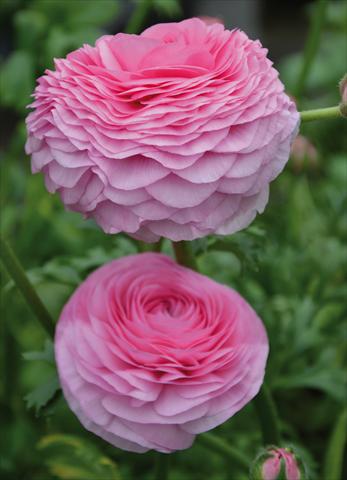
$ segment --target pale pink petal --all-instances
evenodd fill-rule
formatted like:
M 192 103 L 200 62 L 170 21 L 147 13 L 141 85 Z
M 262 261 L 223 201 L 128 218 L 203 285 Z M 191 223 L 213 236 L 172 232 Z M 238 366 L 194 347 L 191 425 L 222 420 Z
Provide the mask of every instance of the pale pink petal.
M 171 175 L 151 185 L 147 186 L 146 190 L 157 200 L 167 206 L 180 208 L 197 206 L 206 199 L 217 189 L 217 182 L 196 185 L 195 188 L 191 188 L 191 183 L 172 174 Z

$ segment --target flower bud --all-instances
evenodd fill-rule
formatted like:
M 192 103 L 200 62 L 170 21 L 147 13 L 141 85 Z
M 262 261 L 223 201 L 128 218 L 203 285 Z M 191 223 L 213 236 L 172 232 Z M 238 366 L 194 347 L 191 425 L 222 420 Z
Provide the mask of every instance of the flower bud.
M 346 73 L 339 83 L 340 92 L 341 96 L 340 110 L 342 115 L 345 117 L 347 117 L 347 75 Z
M 294 452 L 292 448 L 280 448 L 272 446 L 269 446 L 258 455 L 251 469 L 251 474 L 250 476 L 251 480 L 307 480 L 307 477 L 303 463 Z
M 292 145 L 291 150 L 291 164 L 294 171 L 298 173 L 307 168 L 310 170 L 314 170 L 318 168 L 318 154 L 317 150 L 307 137 L 300 134 L 295 139 Z
M 222 19 L 218 17 L 206 16 L 199 16 L 198 18 L 204 22 L 206 26 L 207 25 L 212 25 L 217 23 L 220 24 L 224 24 L 223 20 Z
M 343 103 L 347 103 L 347 74 L 345 74 L 343 78 L 341 80 L 339 84 L 340 89 L 341 97 Z

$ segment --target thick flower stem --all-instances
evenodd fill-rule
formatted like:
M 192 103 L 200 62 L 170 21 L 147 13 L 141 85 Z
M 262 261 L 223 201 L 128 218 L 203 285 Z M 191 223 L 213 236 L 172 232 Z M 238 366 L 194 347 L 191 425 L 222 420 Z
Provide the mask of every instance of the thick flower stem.
M 260 391 L 253 401 L 253 404 L 257 413 L 262 433 L 264 445 L 274 445 L 281 446 L 281 437 L 280 432 L 278 415 L 276 407 L 270 392 L 268 388 L 265 383 L 264 383 Z
M 315 120 L 329 119 L 338 118 L 343 118 L 343 115 L 340 106 L 335 106 L 333 107 L 322 108 L 320 109 L 308 110 L 300 112 L 301 122 L 307 122 Z
M 163 244 L 163 240 L 164 240 L 162 236 L 160 239 L 160 240 L 153 245 L 153 251 L 159 253 L 161 252 Z
M 319 43 L 321 32 L 324 24 L 326 9 L 328 4 L 328 0 L 318 0 L 318 3 L 312 17 L 310 24 L 309 31 L 305 47 L 303 60 L 301 70 L 298 76 L 296 86 L 293 93 L 298 102 L 301 96 L 304 91 L 307 78 L 319 47 Z
M 169 478 L 169 456 L 168 454 L 164 454 L 158 453 L 156 459 L 156 463 L 155 480 L 168 480 Z
M 172 242 L 173 247 L 176 259 L 178 263 L 194 270 L 198 271 L 197 263 L 190 243 L 185 241 L 178 242 Z
M 205 446 L 209 449 L 221 454 L 226 458 L 233 462 L 244 469 L 248 470 L 250 463 L 247 457 L 230 445 L 225 441 L 221 438 L 213 434 L 209 433 L 205 433 L 198 436 L 198 441 L 200 444 Z
M 43 327 L 52 338 L 54 337 L 54 323 L 49 313 L 36 292 L 34 288 L 28 279 L 26 274 L 23 268 L 9 244 L 5 240 L 0 237 L 0 257 L 2 261 L 16 285 L 21 292 L 28 305 L 31 309 Z

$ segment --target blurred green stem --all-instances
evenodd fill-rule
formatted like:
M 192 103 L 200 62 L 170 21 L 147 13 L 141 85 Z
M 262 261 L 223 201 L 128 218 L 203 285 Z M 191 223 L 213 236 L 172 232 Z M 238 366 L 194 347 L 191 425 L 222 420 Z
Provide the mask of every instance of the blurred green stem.
M 156 465 L 155 480 L 168 480 L 169 476 L 169 454 L 167 454 L 157 453 L 156 461 Z
M 16 285 L 21 292 L 28 305 L 31 309 L 43 327 L 52 339 L 54 336 L 54 323 L 49 313 L 30 282 L 23 268 L 11 247 L 1 236 L 0 238 L 0 257 L 2 261 Z
M 163 244 L 163 240 L 164 240 L 162 236 L 159 241 L 153 244 L 153 251 L 159 253 L 161 252 Z
M 197 271 L 198 269 L 197 264 L 190 242 L 184 241 L 178 242 L 172 242 L 172 244 L 177 262 L 180 264 Z
M 303 59 L 301 69 L 299 73 L 296 85 L 293 92 L 298 104 L 305 89 L 306 82 L 312 65 L 318 50 L 320 37 L 325 18 L 326 9 L 328 4 L 328 0 L 318 0 L 318 1 L 310 21 L 309 31 L 305 46 Z
M 247 470 L 249 469 L 250 462 L 248 458 L 221 438 L 219 436 L 209 433 L 205 433 L 198 436 L 197 441 L 202 445 L 215 452 L 220 453 L 226 458 L 230 459 L 230 461 Z
M 129 34 L 135 34 L 139 33 L 151 9 L 152 4 L 152 0 L 138 0 L 135 5 L 134 10 L 124 31 Z
M 328 479 L 329 478 L 339 480 L 343 480 L 343 460 L 347 437 L 347 406 L 338 417 L 333 429 L 329 442 L 324 463 L 324 478 Z
M 264 445 L 274 445 L 281 446 L 281 437 L 280 432 L 278 415 L 276 407 L 272 397 L 270 391 L 265 383 L 264 383 L 258 395 L 254 398 L 253 402 L 259 421 L 262 433 Z
M 137 241 L 137 244 L 139 249 L 141 253 L 148 252 L 161 252 L 163 242 L 163 238 L 159 238 L 161 239 L 157 242 L 153 243 L 147 243 L 143 241 Z
M 342 111 L 340 106 L 336 106 L 332 107 L 322 108 L 320 109 L 308 110 L 300 112 L 301 122 L 307 122 L 315 120 L 328 119 L 343 117 Z

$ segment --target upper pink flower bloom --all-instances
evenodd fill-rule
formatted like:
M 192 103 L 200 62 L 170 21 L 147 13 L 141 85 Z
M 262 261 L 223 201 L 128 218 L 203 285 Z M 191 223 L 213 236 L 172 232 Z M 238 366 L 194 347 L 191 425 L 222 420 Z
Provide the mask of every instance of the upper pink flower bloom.
M 147 241 L 156 241 L 162 236 L 175 240 L 189 240 L 213 233 L 230 234 L 247 226 L 267 204 L 269 184 L 280 172 L 288 159 L 291 142 L 297 131 L 299 116 L 294 104 L 283 91 L 283 85 L 259 41 L 252 41 L 241 30 L 228 31 L 219 23 L 208 25 L 195 18 L 176 23 L 158 24 L 137 35 L 116 34 L 101 37 L 94 47 L 86 45 L 55 62 L 55 71 L 47 71 L 39 80 L 31 107 L 35 109 L 27 118 L 28 138 L 25 151 L 32 156 L 32 170 L 44 172 L 47 189 L 51 192 L 58 191 L 66 207 L 94 218 L 107 234 L 124 231 L 137 238 Z
M 143 453 L 149 449 L 165 452 L 188 448 L 192 443 L 196 434 L 212 429 L 232 416 L 256 395 L 262 383 L 268 350 L 268 341 L 262 322 L 237 292 L 189 269 L 178 265 L 168 257 L 160 254 L 146 253 L 116 260 L 96 270 L 75 292 L 63 310 L 57 326 L 55 344 L 57 366 L 65 398 L 85 428 L 93 432 L 118 448 Z

